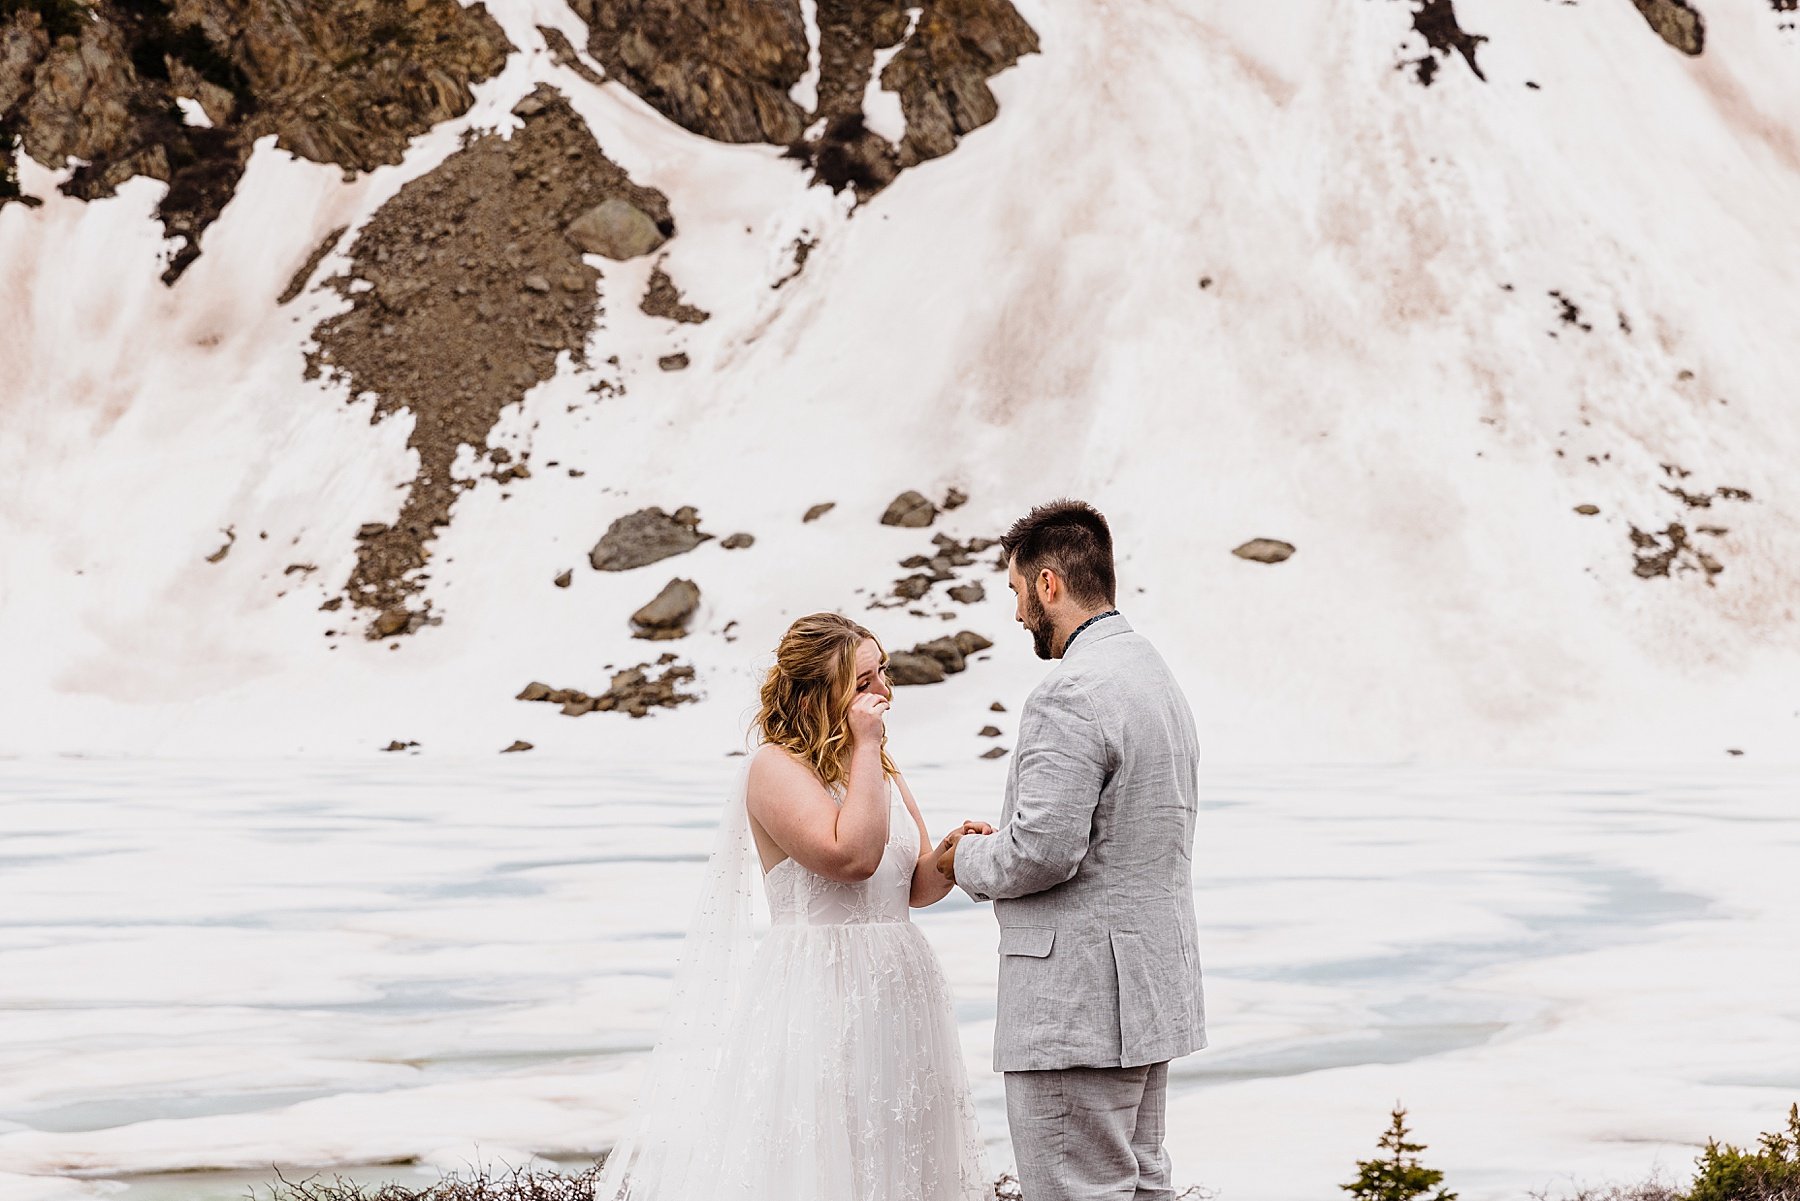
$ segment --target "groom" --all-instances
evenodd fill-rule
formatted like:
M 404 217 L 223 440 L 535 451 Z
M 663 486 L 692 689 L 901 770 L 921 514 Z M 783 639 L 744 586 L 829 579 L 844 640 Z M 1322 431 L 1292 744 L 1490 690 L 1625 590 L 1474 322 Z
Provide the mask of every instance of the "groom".
M 978 901 L 993 900 L 1000 925 L 1000 966 L 994 1069 L 1004 1073 L 1008 1116 L 1024 1201 L 1165 1201 L 1174 1195 L 1163 1139 L 1168 1061 L 1207 1046 L 1190 868 L 1197 803 L 1198 740 L 1188 703 L 1164 660 L 1116 609 L 1112 538 L 1104 517 L 1085 502 L 1062 500 L 1036 507 L 1002 538 L 1020 623 L 1031 633 L 1038 657 L 1060 661 L 1025 702 L 999 830 L 990 835 L 954 834 L 938 857 L 937 868 Z

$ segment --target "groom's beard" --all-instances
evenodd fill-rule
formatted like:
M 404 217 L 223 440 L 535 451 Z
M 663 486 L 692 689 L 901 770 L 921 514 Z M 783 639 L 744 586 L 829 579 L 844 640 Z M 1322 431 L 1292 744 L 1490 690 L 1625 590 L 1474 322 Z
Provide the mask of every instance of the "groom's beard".
M 1035 654 L 1041 659 L 1048 660 L 1053 658 L 1054 623 L 1036 596 L 1028 593 L 1025 617 L 1025 623 L 1033 638 Z

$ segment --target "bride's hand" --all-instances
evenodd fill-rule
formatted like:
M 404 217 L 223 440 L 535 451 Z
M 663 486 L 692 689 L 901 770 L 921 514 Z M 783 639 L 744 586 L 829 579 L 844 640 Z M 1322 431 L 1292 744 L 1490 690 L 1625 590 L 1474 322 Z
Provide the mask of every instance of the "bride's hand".
M 963 823 L 961 830 L 962 834 L 990 835 L 995 833 L 995 828 L 986 822 L 968 820 Z
M 859 743 L 880 741 L 885 731 L 884 718 L 890 704 L 887 699 L 871 693 L 866 693 L 856 698 L 850 709 L 849 720 L 853 740 Z

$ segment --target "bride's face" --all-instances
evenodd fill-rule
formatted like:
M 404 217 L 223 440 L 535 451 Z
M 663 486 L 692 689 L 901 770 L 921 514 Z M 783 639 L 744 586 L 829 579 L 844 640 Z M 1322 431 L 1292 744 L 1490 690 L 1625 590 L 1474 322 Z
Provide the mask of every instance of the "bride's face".
M 855 682 L 855 696 L 870 693 L 891 701 L 892 695 L 886 672 L 882 664 L 883 656 L 878 644 L 872 638 L 864 638 L 858 647 L 855 656 L 856 677 Z

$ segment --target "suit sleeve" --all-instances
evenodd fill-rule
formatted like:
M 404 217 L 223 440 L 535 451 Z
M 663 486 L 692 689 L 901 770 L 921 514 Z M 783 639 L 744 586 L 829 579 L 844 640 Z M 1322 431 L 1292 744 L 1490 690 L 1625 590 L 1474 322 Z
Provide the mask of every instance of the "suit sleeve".
M 963 837 L 956 850 L 955 867 L 956 882 L 975 900 L 1011 899 L 1040 892 L 1070 880 L 1087 854 L 1095 809 L 1110 773 L 1110 755 L 1090 697 L 1072 680 L 1063 679 L 1040 695 L 1022 716 L 1014 812 L 1010 821 L 993 835 Z

